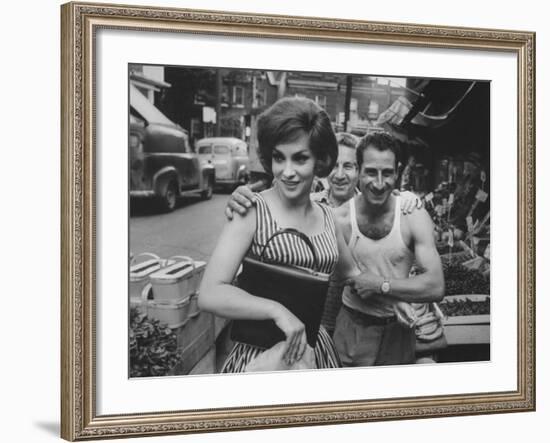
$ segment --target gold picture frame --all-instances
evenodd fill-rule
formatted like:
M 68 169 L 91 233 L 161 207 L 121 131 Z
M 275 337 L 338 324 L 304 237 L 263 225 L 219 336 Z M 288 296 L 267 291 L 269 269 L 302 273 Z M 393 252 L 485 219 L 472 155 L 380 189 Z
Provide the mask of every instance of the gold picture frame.
M 61 337 L 61 436 L 70 441 L 100 438 L 138 436 L 312 425 L 527 411 L 535 410 L 535 34 L 531 32 L 496 30 L 299 17 L 84 3 L 74 2 L 61 6 L 62 30 L 62 96 L 61 259 L 62 268 Z M 233 36 L 379 44 L 430 48 L 471 49 L 513 53 L 517 56 L 517 137 L 518 177 L 517 250 L 518 258 L 517 281 L 517 390 L 502 392 L 329 402 L 182 411 L 164 411 L 134 414 L 98 415 L 96 411 L 95 356 L 96 227 L 95 104 L 95 34 L 98 29 L 133 30 Z

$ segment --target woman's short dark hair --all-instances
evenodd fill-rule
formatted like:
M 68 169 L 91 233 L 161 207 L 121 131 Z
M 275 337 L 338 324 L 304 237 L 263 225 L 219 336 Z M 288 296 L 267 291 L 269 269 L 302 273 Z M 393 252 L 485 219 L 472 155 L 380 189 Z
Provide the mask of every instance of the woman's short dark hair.
M 309 136 L 309 146 L 316 160 L 316 166 L 315 175 L 319 177 L 326 177 L 332 170 L 336 162 L 338 154 L 338 147 L 334 132 L 328 114 L 314 102 L 310 99 L 294 97 L 295 98 L 281 98 L 259 116 L 257 124 L 258 150 L 260 160 L 265 170 L 271 173 L 272 169 L 272 157 L 273 151 L 278 145 L 295 141 L 304 133 Z
M 384 151 L 388 150 L 394 153 L 395 159 L 395 165 L 396 171 L 399 160 L 399 146 L 397 140 L 389 134 L 385 132 L 376 132 L 367 135 L 360 139 L 359 143 L 356 150 L 356 155 L 358 167 L 361 168 L 363 161 L 363 152 L 370 146 L 380 151 Z

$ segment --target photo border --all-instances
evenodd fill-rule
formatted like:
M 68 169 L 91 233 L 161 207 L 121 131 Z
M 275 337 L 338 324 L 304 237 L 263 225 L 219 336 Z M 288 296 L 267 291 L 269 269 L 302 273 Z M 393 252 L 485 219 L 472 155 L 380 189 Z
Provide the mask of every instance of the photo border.
M 62 79 L 61 116 L 62 163 L 61 174 L 61 437 L 71 441 L 110 437 L 154 435 L 328 424 L 526 411 L 535 411 L 535 33 L 528 32 L 316 18 L 150 7 L 79 3 L 69 3 L 61 6 L 61 75 Z M 506 392 L 352 401 L 295 404 L 280 406 L 265 406 L 98 416 L 96 412 L 95 365 L 96 202 L 95 185 L 95 36 L 98 29 L 183 33 L 361 43 L 512 52 L 517 55 L 518 65 L 518 215 L 518 295 L 517 390 Z

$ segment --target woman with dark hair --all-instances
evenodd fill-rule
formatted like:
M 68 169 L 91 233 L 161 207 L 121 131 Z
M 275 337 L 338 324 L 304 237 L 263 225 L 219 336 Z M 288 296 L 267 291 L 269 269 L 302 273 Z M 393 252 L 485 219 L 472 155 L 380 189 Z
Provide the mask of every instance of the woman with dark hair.
M 264 256 L 271 263 L 309 269 L 316 267 L 324 274 L 331 274 L 334 270 L 342 279 L 358 272 L 330 211 L 326 206 L 312 202 L 309 195 L 314 176 L 326 177 L 336 163 L 338 146 L 328 115 L 311 100 L 302 98 L 285 98 L 278 101 L 258 118 L 258 137 L 260 158 L 264 166 L 273 176 L 273 188 L 254 195 L 255 205 L 244 215 L 237 215 L 225 225 L 205 272 L 200 289 L 199 304 L 202 309 L 220 316 L 236 320 L 272 320 L 285 337 L 282 358 L 289 367 L 301 360 L 308 347 L 305 324 L 292 311 L 276 301 L 251 294 L 231 284 L 245 256 Z M 249 343 L 237 342 L 226 360 L 222 372 L 243 372 L 250 362 L 263 353 L 266 349 Z M 339 367 L 340 363 L 330 336 L 320 326 L 313 350 L 317 369 Z M 306 247 L 299 238 L 285 234 L 279 235 L 268 241 L 274 233 L 288 227 L 305 235 L 313 250 Z M 321 313 L 315 321 L 320 322 Z

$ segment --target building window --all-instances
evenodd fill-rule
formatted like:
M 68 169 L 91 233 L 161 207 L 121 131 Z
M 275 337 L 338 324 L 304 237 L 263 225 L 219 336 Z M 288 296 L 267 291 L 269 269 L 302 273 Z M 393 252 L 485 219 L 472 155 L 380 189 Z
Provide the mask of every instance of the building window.
M 256 107 L 261 107 L 267 104 L 267 93 L 266 89 L 258 89 L 256 93 Z
M 199 119 L 197 118 L 192 118 L 190 124 L 190 138 L 193 140 L 200 138 L 201 138 L 201 123 Z
M 193 103 L 196 105 L 204 105 L 205 103 L 205 96 L 204 91 L 200 91 L 195 92 L 193 98 Z
M 322 95 L 317 95 L 316 94 L 315 99 L 316 104 L 323 108 L 326 108 L 326 96 Z
M 229 86 L 225 85 L 222 86 L 221 99 L 221 106 L 223 107 L 227 107 L 229 106 L 230 98 L 230 90 Z
M 244 106 L 244 88 L 240 86 L 234 86 L 233 89 L 233 104 L 237 106 Z
M 371 119 L 375 119 L 378 117 L 379 113 L 379 103 L 373 100 L 369 103 L 368 112 L 368 118 Z

